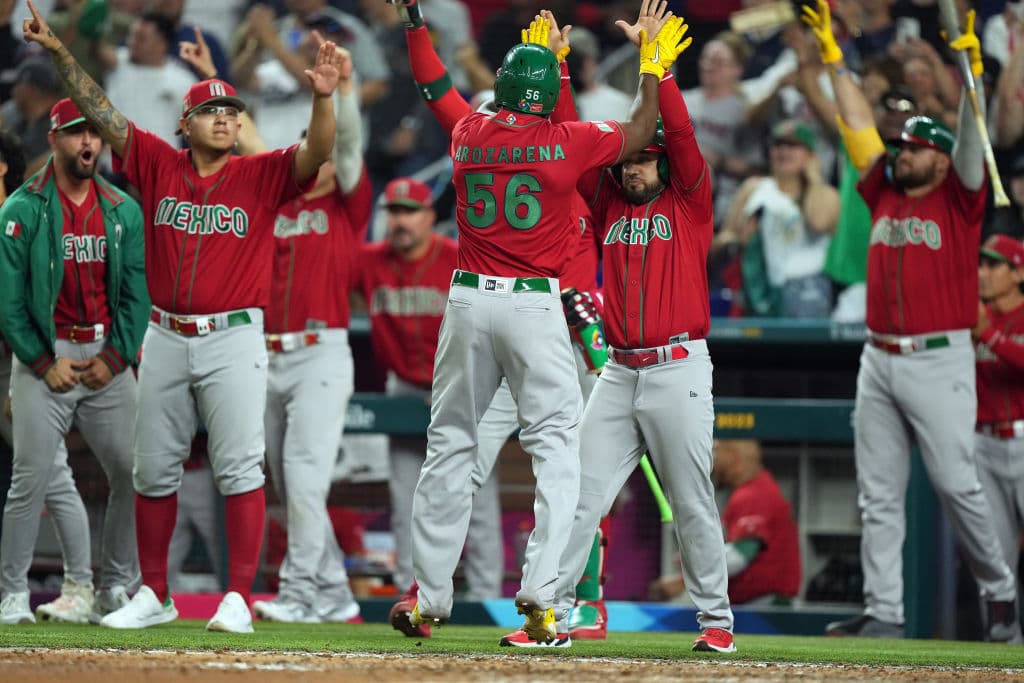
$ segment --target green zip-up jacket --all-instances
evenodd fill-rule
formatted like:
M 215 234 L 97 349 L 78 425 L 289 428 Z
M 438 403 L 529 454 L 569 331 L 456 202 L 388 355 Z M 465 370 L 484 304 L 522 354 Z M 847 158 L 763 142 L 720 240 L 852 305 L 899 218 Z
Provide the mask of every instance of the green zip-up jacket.
M 64 274 L 62 250 L 63 215 L 51 156 L 46 165 L 10 196 L 0 209 L 0 329 L 19 360 L 41 378 L 54 362 L 56 333 L 54 314 Z M 134 363 L 148 322 L 150 303 L 145 277 L 143 217 L 140 207 L 134 200 L 101 177 L 93 179 L 104 220 L 107 244 L 106 291 L 111 323 L 106 342 L 99 356 L 115 375 Z

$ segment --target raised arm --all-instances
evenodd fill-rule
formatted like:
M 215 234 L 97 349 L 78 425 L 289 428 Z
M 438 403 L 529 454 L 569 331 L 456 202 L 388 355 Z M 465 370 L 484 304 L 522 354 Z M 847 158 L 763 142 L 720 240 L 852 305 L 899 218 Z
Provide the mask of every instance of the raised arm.
M 321 41 L 315 64 L 312 70 L 306 70 L 305 74 L 312 92 L 312 111 L 306 137 L 299 145 L 295 155 L 295 180 L 301 184 L 316 174 L 323 163 L 330 159 L 334 142 L 335 122 L 333 102 L 333 93 L 339 82 L 342 55 L 332 41 L 323 41 L 319 33 L 313 32 L 317 39 Z
M 964 90 L 961 94 L 960 100 L 956 142 L 952 151 L 952 158 L 954 169 L 964 186 L 975 191 L 981 188 L 985 181 L 985 146 L 978 127 L 975 123 L 973 110 L 968 93 Z M 969 58 L 982 119 L 985 119 L 985 100 L 982 82 L 983 66 L 980 42 L 974 31 L 975 14 L 974 10 L 970 10 L 967 15 L 963 33 L 949 44 L 955 51 L 966 51 Z
M 826 0 L 817 0 L 817 12 L 807 5 L 803 6 L 803 21 L 811 27 L 818 41 L 822 61 L 829 69 L 839 116 L 839 127 L 852 162 L 862 177 L 885 152 L 884 145 L 875 125 L 873 111 L 870 103 L 858 84 L 854 81 L 833 34 L 829 6 Z
M 335 174 L 340 190 L 347 195 L 358 185 L 363 169 L 362 140 L 362 122 L 359 110 L 359 94 L 355 86 L 351 56 L 345 48 L 338 48 L 342 58 L 339 66 L 340 76 L 334 96 L 336 106 L 334 139 L 332 156 L 335 166 Z
M 129 120 L 112 105 L 103 89 L 90 77 L 46 23 L 31 0 L 27 0 L 27 5 L 32 15 L 31 19 L 23 20 L 23 36 L 26 41 L 38 43 L 48 51 L 68 95 L 111 148 L 117 156 L 122 156 L 127 142 L 129 127 Z
M 680 17 L 671 16 L 671 12 L 665 13 L 666 0 L 644 0 L 637 24 L 640 49 L 640 80 L 637 99 L 634 104 L 629 120 L 621 122 L 624 138 L 623 157 L 642 150 L 651 140 L 655 131 L 659 110 L 659 83 L 678 56 L 690 46 L 692 38 L 685 38 L 688 27 Z M 651 30 L 657 23 L 662 25 L 652 38 Z
M 708 166 L 698 146 L 691 118 L 677 83 L 670 72 L 660 82 L 660 108 L 665 136 L 666 152 L 672 172 L 672 182 L 685 192 L 692 192 L 702 182 L 707 182 Z
M 405 35 L 412 74 L 422 97 L 444 129 L 450 134 L 457 121 L 472 111 L 470 105 L 453 86 L 450 76 L 435 50 L 431 38 L 416 0 L 406 3 L 399 1 L 394 3 L 406 30 Z

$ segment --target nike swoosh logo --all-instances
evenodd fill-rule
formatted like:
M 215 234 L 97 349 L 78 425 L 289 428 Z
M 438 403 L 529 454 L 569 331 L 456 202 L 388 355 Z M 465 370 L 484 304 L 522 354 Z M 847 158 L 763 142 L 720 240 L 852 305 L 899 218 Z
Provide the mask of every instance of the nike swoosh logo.
M 650 61 L 656 65 L 660 60 L 660 43 L 656 45 L 656 49 L 654 54 Z

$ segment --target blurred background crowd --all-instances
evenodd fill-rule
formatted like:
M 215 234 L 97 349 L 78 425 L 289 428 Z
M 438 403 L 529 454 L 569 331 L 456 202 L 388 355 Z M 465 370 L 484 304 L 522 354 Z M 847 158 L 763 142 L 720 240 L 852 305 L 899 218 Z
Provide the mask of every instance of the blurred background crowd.
M 697 129 L 698 141 L 714 173 L 717 232 L 709 262 L 712 315 L 829 318 L 844 322 L 862 322 L 869 218 L 858 198 L 836 127 L 831 88 L 811 34 L 797 21 L 800 3 L 753 0 L 672 0 L 669 7 L 687 20 L 697 48 L 684 53 L 674 70 Z M 130 119 L 177 145 L 183 143 L 174 133 L 182 93 L 199 77 L 177 56 L 179 40 L 193 40 L 198 27 L 211 48 L 219 77 L 234 84 L 247 102 L 268 147 L 285 146 L 297 141 L 308 118 L 308 85 L 301 72 L 315 59 L 314 29 L 351 50 L 359 79 L 367 163 L 377 196 L 390 179 L 413 174 L 433 187 L 441 230 L 454 231 L 446 136 L 422 101 L 412 80 L 399 17 L 384 0 L 216 0 L 39 0 L 37 6 L 83 66 L 105 87 L 114 105 Z M 501 58 L 541 6 L 551 9 L 560 22 L 573 24 L 569 65 L 582 119 L 625 119 L 636 89 L 635 51 L 614 23 L 635 17 L 636 1 L 510 0 L 420 0 L 435 43 L 456 87 L 469 97 L 488 92 Z M 832 0 L 835 29 L 848 63 L 856 70 L 874 107 L 882 137 L 897 135 L 905 118 L 921 112 L 955 125 L 960 87 L 952 56 L 940 35 L 935 0 Z M 995 0 L 959 1 L 962 11 L 975 7 L 985 60 L 984 82 L 991 138 L 1013 206 L 986 212 L 984 231 L 1024 236 L 1024 59 L 1024 3 Z M 27 178 L 48 156 L 48 112 L 63 93 L 50 61 L 20 39 L 25 4 L 0 0 L 0 127 L 17 138 L 27 160 Z M 379 219 L 369 238 L 380 238 Z

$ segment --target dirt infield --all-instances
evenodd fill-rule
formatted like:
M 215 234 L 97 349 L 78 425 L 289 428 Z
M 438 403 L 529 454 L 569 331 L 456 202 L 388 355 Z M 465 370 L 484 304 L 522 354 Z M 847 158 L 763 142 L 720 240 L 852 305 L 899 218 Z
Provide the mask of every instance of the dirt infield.
M 216 683 L 360 683 L 400 681 L 460 683 L 467 681 L 502 683 L 547 683 L 560 680 L 575 683 L 615 683 L 622 681 L 721 683 L 748 681 L 763 683 L 789 681 L 991 681 L 1024 680 L 1022 672 L 987 669 L 959 669 L 916 667 L 870 667 L 718 661 L 705 662 L 556 657 L 523 653 L 471 656 L 342 654 L 334 653 L 269 654 L 245 652 L 160 652 L 28 649 L 0 650 L 0 680 L 21 683 L 119 683 L 123 682 L 174 683 L 197 681 Z

